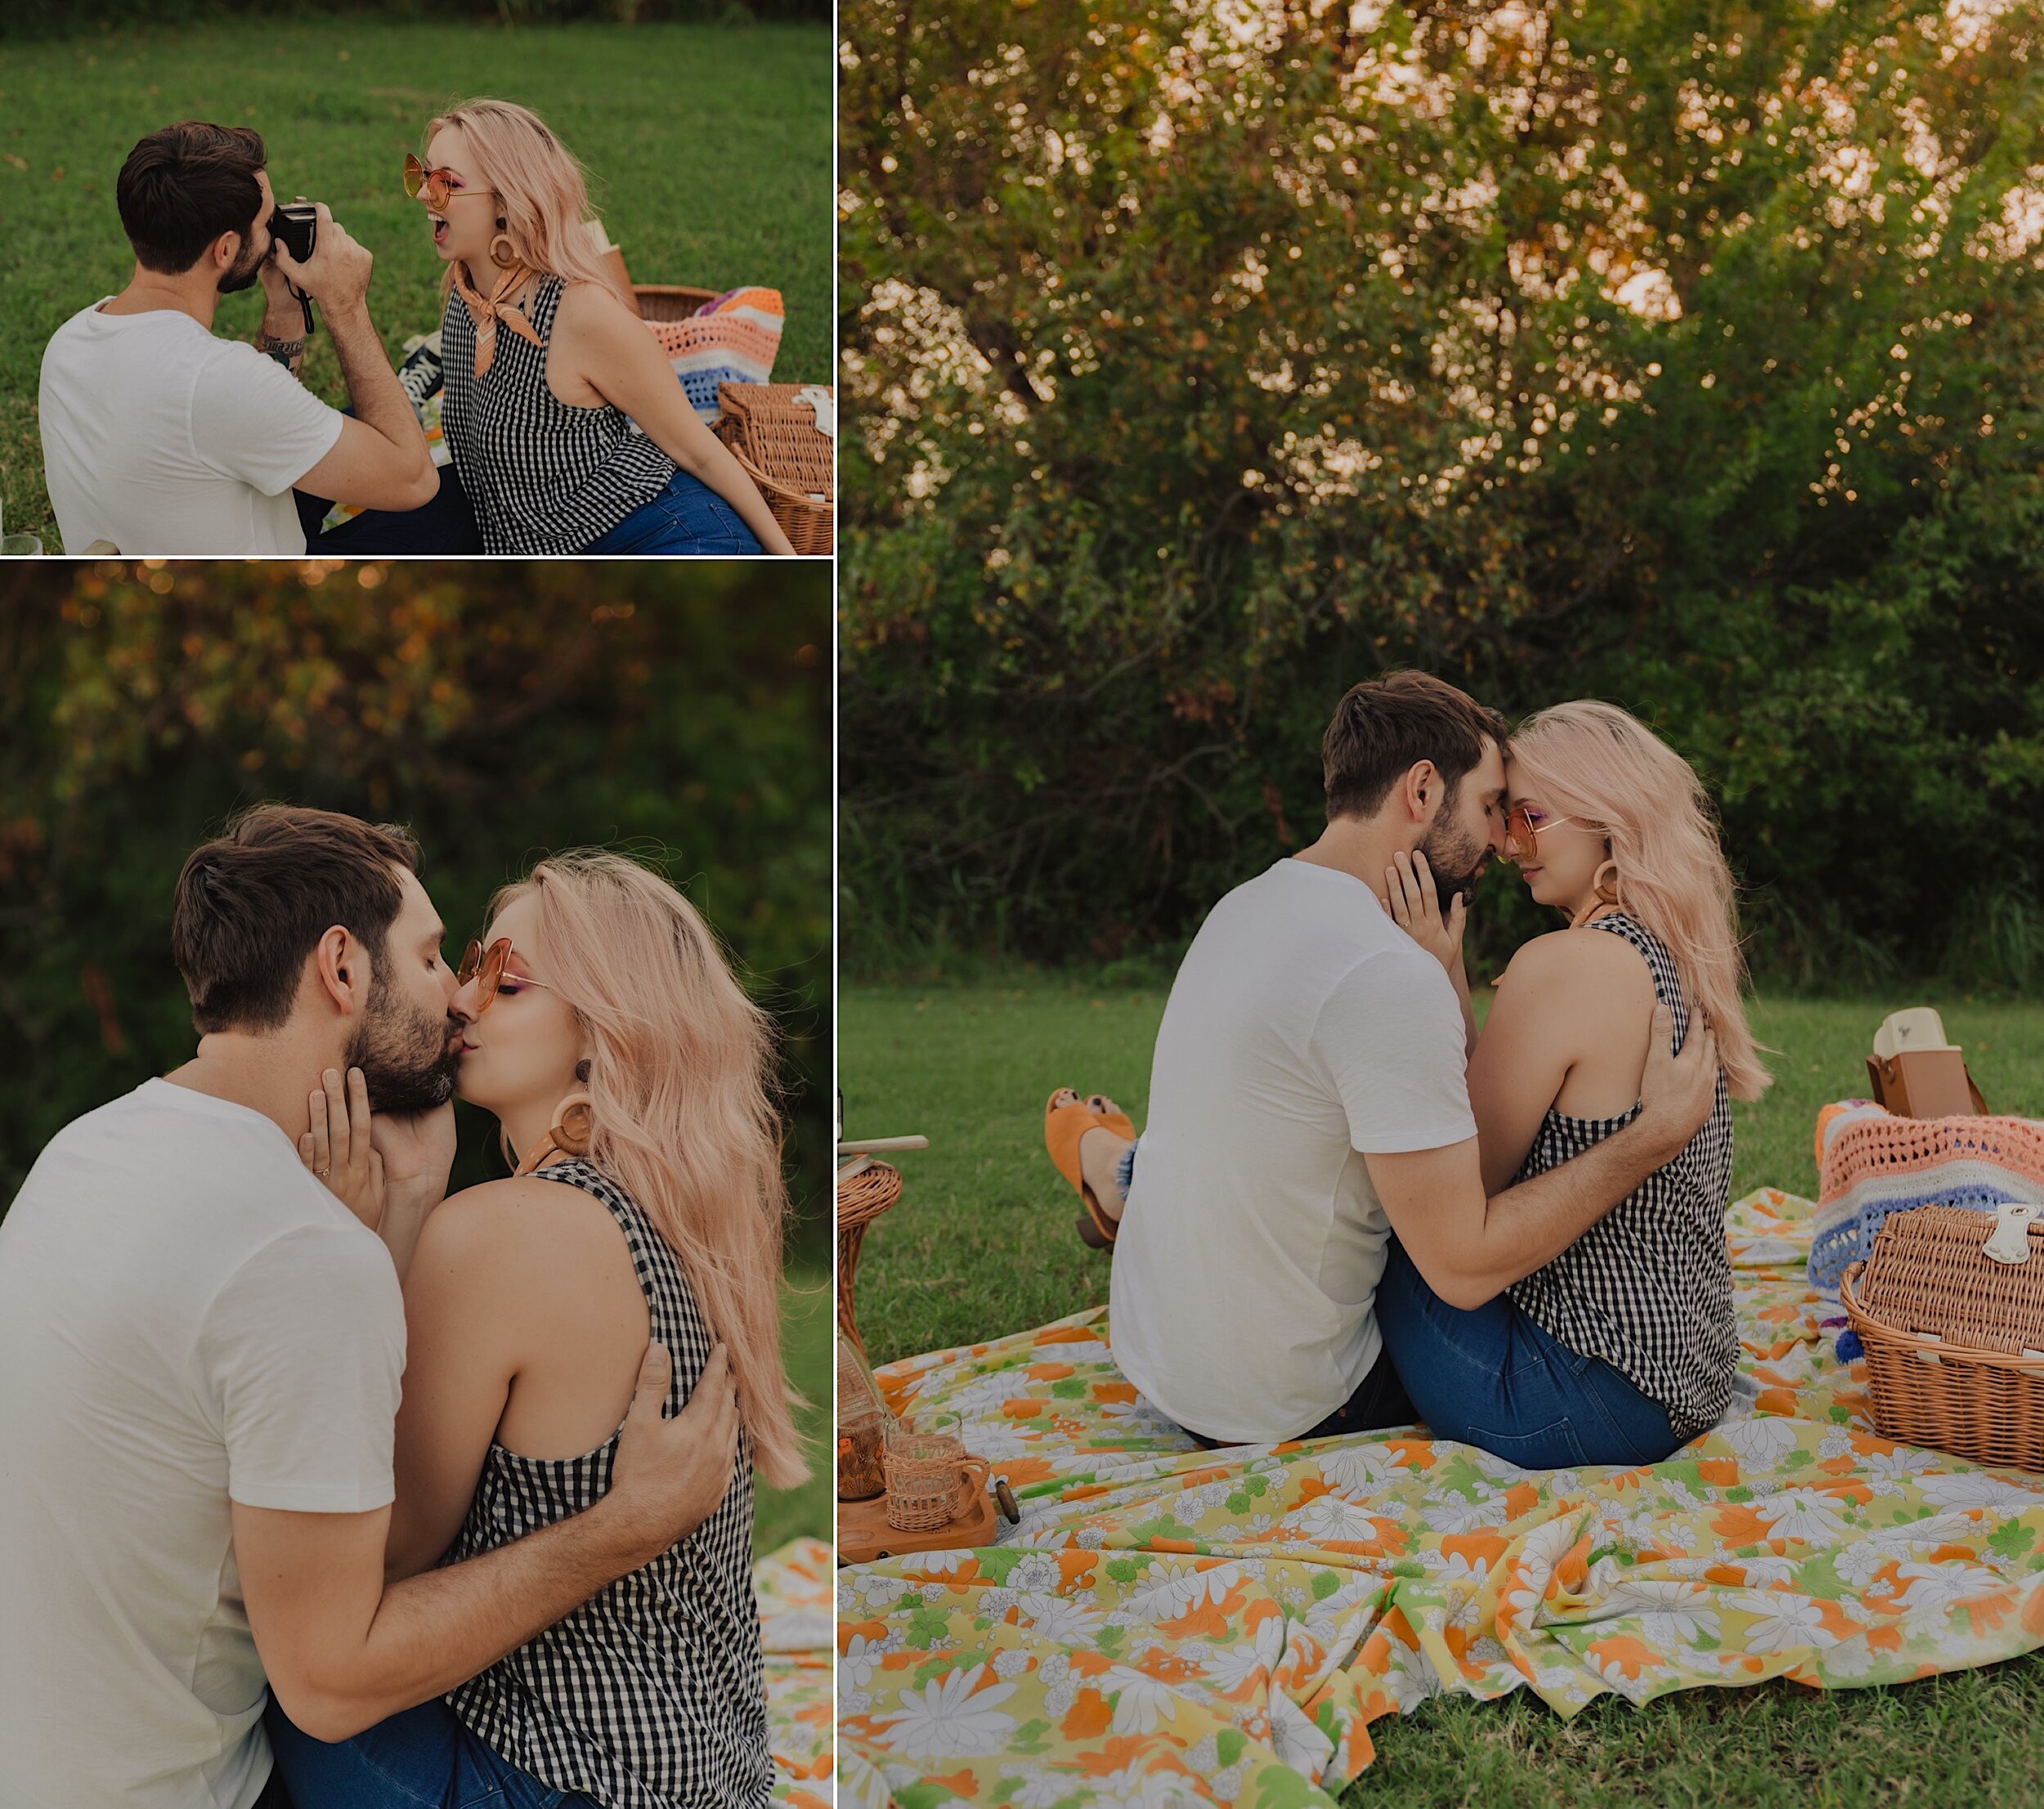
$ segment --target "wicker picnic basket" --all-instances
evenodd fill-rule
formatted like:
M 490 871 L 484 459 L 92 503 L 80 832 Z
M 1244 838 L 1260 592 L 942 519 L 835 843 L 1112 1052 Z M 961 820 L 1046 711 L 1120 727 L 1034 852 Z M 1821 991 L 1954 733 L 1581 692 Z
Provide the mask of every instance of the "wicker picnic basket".
M 867 1348 L 857 1325 L 854 1297 L 855 1278 L 867 1229 L 874 1220 L 894 1206 L 902 1193 L 903 1182 L 900 1171 L 888 1164 L 864 1157 L 846 1165 L 838 1174 L 836 1193 L 837 1325 L 863 1359 Z
M 717 298 L 718 291 L 683 285 L 634 284 L 630 285 L 631 296 L 640 316 L 645 320 L 661 323 L 675 322 L 695 317 L 704 306 Z
M 833 545 L 836 442 L 817 425 L 814 410 L 795 399 L 805 385 L 777 383 L 725 383 L 719 386 L 720 415 L 714 430 L 760 488 L 771 512 L 798 554 L 828 554 Z
M 2033 1223 L 2037 1208 L 2012 1201 L 1990 1214 L 1965 1207 L 1930 1205 L 1892 1214 L 1880 1225 L 1870 1258 L 1845 1270 L 1839 1289 L 1849 1324 L 1865 1349 L 1873 1414 L 1880 1432 L 1899 1442 L 1945 1450 L 1979 1462 L 2044 1471 L 2044 1223 Z

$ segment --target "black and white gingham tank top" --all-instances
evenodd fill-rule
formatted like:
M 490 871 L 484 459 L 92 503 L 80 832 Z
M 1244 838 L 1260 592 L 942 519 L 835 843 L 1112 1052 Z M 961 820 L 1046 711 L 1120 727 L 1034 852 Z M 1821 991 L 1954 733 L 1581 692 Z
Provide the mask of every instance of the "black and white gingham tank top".
M 1733 1144 L 1728 1097 L 1720 1070 L 1711 1115 L 1688 1146 L 1558 1256 L 1511 1287 L 1509 1296 L 1538 1325 L 1571 1350 L 1607 1361 L 1666 1411 L 1677 1435 L 1687 1438 L 1720 1420 L 1729 1403 L 1738 1350 L 1724 1216 L 1729 1200 Z M 1549 1110 L 1516 1180 L 1522 1180 L 1562 1165 L 1627 1125 L 1638 1114 L 1638 1105 L 1616 1117 L 1587 1121 Z M 1672 1015 L 1674 1050 L 1679 1053 L 1686 1040 L 1688 1015 L 1674 960 L 1660 940 L 1631 917 L 1618 912 L 1593 920 L 1588 927 L 1620 936 L 1636 947 L 1648 964 L 1657 997 Z
M 665 488 L 677 470 L 671 459 L 615 406 L 583 407 L 563 405 L 548 387 L 545 367 L 563 285 L 559 278 L 540 278 L 526 313 L 542 344 L 535 346 L 500 323 L 489 369 L 481 379 L 473 375 L 477 330 L 460 294 L 450 292 L 442 318 L 443 432 L 489 553 L 564 555 L 583 552 Z
M 773 1771 L 767 1728 L 759 1614 L 750 1571 L 753 1502 L 750 1452 L 742 1432 L 731 1488 L 703 1525 L 650 1565 L 612 1583 L 569 1615 L 451 1693 L 446 1699 L 461 1721 L 502 1758 L 556 1789 L 585 1792 L 610 1809 L 751 1809 L 768 1801 Z M 460 1562 L 593 1506 L 607 1490 L 618 1440 L 616 1435 L 579 1458 L 543 1461 L 517 1455 L 491 1442 L 470 1511 L 445 1562 Z M 544 1168 L 544 1177 L 581 1188 L 603 1202 L 623 1232 L 648 1305 L 652 1338 L 668 1346 L 675 1364 L 667 1412 L 678 1411 L 707 1361 L 713 1341 L 675 1255 L 634 1202 L 589 1162 L 578 1159 Z

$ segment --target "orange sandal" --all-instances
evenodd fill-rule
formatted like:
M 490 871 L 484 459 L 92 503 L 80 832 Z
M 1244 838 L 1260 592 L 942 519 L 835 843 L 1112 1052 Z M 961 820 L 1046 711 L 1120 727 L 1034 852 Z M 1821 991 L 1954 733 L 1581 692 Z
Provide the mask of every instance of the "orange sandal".
M 1095 1128 L 1106 1129 L 1133 1142 L 1136 1135 L 1132 1123 L 1124 1113 L 1104 1110 L 1092 1103 L 1102 1096 L 1074 1099 L 1061 1107 L 1055 1104 L 1059 1094 L 1069 1090 L 1060 1087 L 1047 1099 L 1044 1119 L 1045 1144 L 1056 1168 L 1079 1195 L 1086 1211 L 1077 1219 L 1080 1238 L 1091 1248 L 1112 1249 L 1118 1234 L 1118 1221 L 1106 1216 L 1084 1180 L 1078 1151 L 1084 1132 Z

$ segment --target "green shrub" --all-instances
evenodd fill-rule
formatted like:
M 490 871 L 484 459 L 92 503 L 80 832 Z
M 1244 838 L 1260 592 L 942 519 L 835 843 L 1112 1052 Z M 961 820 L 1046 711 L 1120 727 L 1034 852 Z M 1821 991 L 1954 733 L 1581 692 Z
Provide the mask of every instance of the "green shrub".
M 1291 10 L 1232 36 L 1209 14 L 1146 0 L 917 12 L 856 0 L 844 12 L 843 372 L 848 411 L 841 585 L 842 937 L 854 966 L 884 967 L 933 943 L 1099 957 L 1184 938 L 1217 893 L 1316 831 L 1319 733 L 1344 687 L 1395 663 L 1433 669 L 1513 714 L 1567 696 L 1599 695 L 1635 710 L 1698 764 L 1718 798 L 1763 966 L 1813 984 L 1931 971 L 2006 986 L 2033 977 L 2044 831 L 2044 481 L 2040 481 L 2044 25 L 2027 7 L 1952 23 L 1940 0 L 1663 0 L 1492 10 L 1434 3 Z M 1486 893 L 1485 936 L 1499 948 L 1522 927 L 1504 877 Z

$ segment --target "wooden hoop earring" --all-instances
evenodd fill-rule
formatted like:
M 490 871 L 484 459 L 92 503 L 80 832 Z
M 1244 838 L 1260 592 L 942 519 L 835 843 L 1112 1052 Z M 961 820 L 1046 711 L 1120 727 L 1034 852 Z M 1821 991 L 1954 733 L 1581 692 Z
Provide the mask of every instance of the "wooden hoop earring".
M 561 1103 L 548 1134 L 555 1148 L 570 1156 L 579 1157 L 587 1154 L 593 1136 L 593 1107 L 589 1094 L 578 1090 L 567 1095 Z
M 585 1157 L 593 1140 L 593 1105 L 588 1093 L 577 1091 L 567 1095 L 560 1104 L 546 1134 L 531 1152 L 517 1165 L 516 1174 L 522 1176 L 535 1171 L 549 1157 L 558 1153 L 572 1157 Z
M 493 263 L 501 269 L 512 269 L 519 262 L 514 245 L 508 232 L 500 231 L 491 240 L 488 253 Z
M 1619 875 L 1616 862 L 1607 858 L 1597 869 L 1593 877 L 1593 900 L 1571 919 L 1571 928 L 1582 927 L 1605 912 L 1620 907 L 1617 884 Z

